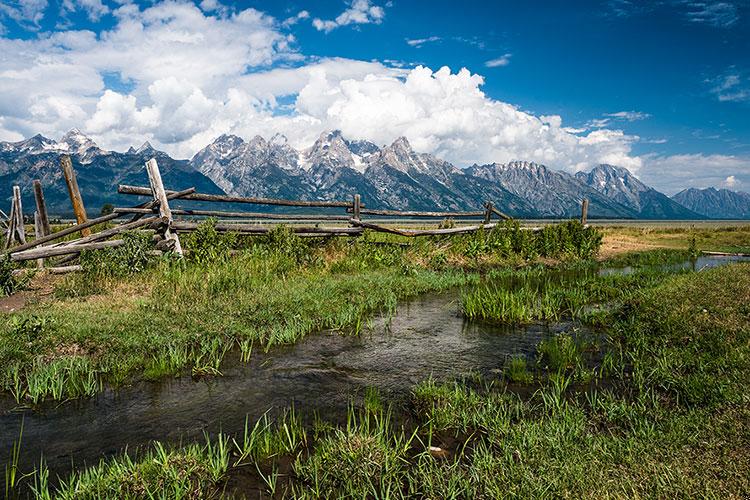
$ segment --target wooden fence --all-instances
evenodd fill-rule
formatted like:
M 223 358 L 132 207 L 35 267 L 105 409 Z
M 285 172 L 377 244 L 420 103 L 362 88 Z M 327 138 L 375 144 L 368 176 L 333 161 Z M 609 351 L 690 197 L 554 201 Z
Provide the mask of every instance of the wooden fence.
M 410 237 L 467 233 L 495 227 L 498 219 L 511 219 L 488 200 L 481 211 L 406 211 L 369 208 L 363 203 L 359 194 L 354 194 L 349 201 L 314 201 L 235 196 L 199 193 L 193 188 L 177 191 L 167 189 L 163 183 L 157 162 L 154 158 L 145 163 L 150 186 L 119 185 L 118 190 L 120 194 L 144 197 L 149 199 L 132 207 L 115 207 L 113 213 L 88 220 L 70 156 L 62 155 L 61 164 L 77 223 L 58 232 L 51 231 L 41 183 L 37 179 L 33 185 L 36 208 L 34 215 L 35 239 L 26 241 L 20 186 L 14 186 L 10 215 L 5 216 L 5 246 L 4 255 L 14 261 L 37 260 L 38 266 L 44 266 L 44 259 L 57 259 L 53 266 L 47 268 L 52 272 L 65 272 L 78 270 L 81 266 L 67 265 L 78 257 L 82 251 L 117 247 L 125 242 L 121 239 L 112 239 L 126 231 L 147 230 L 151 233 L 156 252 L 172 252 L 182 257 L 183 251 L 178 235 L 198 229 L 200 218 L 211 217 L 217 219 L 216 231 L 262 236 L 272 230 L 276 221 L 290 221 L 290 230 L 302 237 L 360 236 L 366 229 Z M 327 213 L 287 213 L 252 211 L 193 209 L 170 207 L 171 200 L 238 205 L 242 204 L 290 207 L 313 209 L 327 209 Z M 416 229 L 398 228 L 390 220 L 396 222 L 404 218 L 431 219 L 459 218 L 476 219 L 476 223 L 455 227 L 432 229 Z M 106 223 L 123 218 L 128 219 L 112 227 L 106 228 Z M 105 223 L 105 229 L 92 234 L 90 228 Z M 68 241 L 58 241 L 79 232 L 81 237 Z M 389 224 L 366 217 L 389 217 Z M 237 223 L 231 219 L 245 219 Z M 342 213 L 329 213 L 338 209 Z

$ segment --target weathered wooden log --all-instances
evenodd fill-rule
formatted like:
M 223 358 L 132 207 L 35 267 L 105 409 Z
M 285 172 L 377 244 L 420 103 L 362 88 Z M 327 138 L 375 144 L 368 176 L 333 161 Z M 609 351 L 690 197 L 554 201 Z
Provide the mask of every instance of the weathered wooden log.
M 164 218 L 159 216 L 153 216 L 135 221 L 117 225 L 86 237 L 81 238 L 74 240 L 61 242 L 54 246 L 63 246 L 84 244 L 104 240 L 116 235 L 148 225 L 163 226 L 167 225 L 168 221 Z
M 490 200 L 484 203 L 486 204 L 485 205 L 484 224 L 489 224 L 491 221 L 491 217 L 493 213 L 492 208 L 493 210 L 493 204 Z
M 422 230 L 413 230 L 392 228 L 376 224 L 351 219 L 351 224 L 355 226 L 382 232 L 409 237 L 456 234 L 468 233 L 486 229 L 492 229 L 499 224 L 494 223 L 483 225 L 465 226 L 446 229 Z
M 39 212 L 35 210 L 34 215 L 34 220 L 35 238 L 40 238 L 44 236 L 44 232 L 42 228 L 41 218 Z M 40 258 L 41 259 L 37 259 L 37 267 L 41 269 L 44 267 L 44 259 Z
M 400 217 L 438 217 L 442 218 L 449 217 L 480 217 L 485 215 L 485 211 L 406 211 L 382 209 L 361 209 L 359 214 L 366 215 L 395 216 Z M 347 212 L 351 213 L 353 209 L 348 209 Z
M 15 235 L 18 239 L 19 243 L 24 244 L 26 243 L 24 219 L 22 207 L 20 186 L 13 186 L 13 196 L 16 210 L 15 213 L 16 220 L 15 221 Z
M 255 224 L 229 223 L 217 223 L 214 228 L 220 232 L 233 232 L 242 233 L 265 234 L 273 229 L 267 227 Z M 320 234 L 359 234 L 363 231 L 357 228 L 345 227 L 301 227 L 289 226 L 290 231 L 297 233 Z M 181 221 L 174 221 L 171 225 L 172 229 L 179 232 L 187 232 L 196 230 L 200 223 Z
M 17 247 L 10 250 L 8 253 L 18 252 L 33 248 L 64 237 L 87 228 L 116 219 L 122 214 L 113 213 L 98 218 L 89 220 L 83 224 L 73 226 L 45 236 L 39 239 Z M 191 188 L 186 190 L 174 193 L 168 196 L 171 199 L 177 198 L 183 195 L 193 193 L 195 188 Z M 144 203 L 134 208 L 145 208 L 153 203 L 153 201 Z M 136 218 L 140 219 L 143 215 L 141 214 Z M 135 222 L 134 219 L 129 222 Z
M 178 209 L 172 209 L 171 213 L 175 215 L 198 216 L 234 218 L 261 219 L 286 220 L 316 220 L 339 221 L 348 221 L 350 217 L 346 215 L 326 215 L 304 214 L 286 214 L 270 213 L 248 212 L 229 212 L 208 210 Z M 115 207 L 114 212 L 123 214 L 128 213 L 147 214 L 154 213 L 154 209 L 140 208 Z
M 33 185 L 36 207 L 39 214 L 42 232 L 41 236 L 45 236 L 51 234 L 51 229 L 41 181 L 37 179 L 33 181 Z
M 269 198 L 245 197 L 199 193 L 194 193 L 183 197 L 184 200 L 215 202 L 240 203 L 258 204 L 288 206 L 313 207 L 352 207 L 352 202 L 336 201 L 316 201 L 290 200 Z M 145 187 L 125 185 L 119 185 L 117 191 L 121 194 L 147 196 L 151 195 L 150 189 Z M 169 194 L 175 191 L 165 191 Z
M 8 219 L 8 224 L 7 229 L 5 233 L 5 237 L 4 248 L 6 251 L 11 245 L 15 238 L 15 230 L 16 218 L 15 211 L 16 209 L 15 198 L 12 198 L 11 203 L 10 215 Z
M 154 157 L 145 163 L 154 200 L 158 202 L 158 207 L 161 217 L 167 219 L 168 223 L 171 223 L 173 219 L 170 207 L 169 206 L 167 194 L 164 188 L 158 165 L 156 159 Z M 178 235 L 167 225 L 163 233 L 165 240 L 172 240 L 172 249 L 174 253 L 181 257 L 183 256 L 182 249 Z
M 178 199 L 184 196 L 191 194 L 195 192 L 195 188 L 193 187 L 181 191 L 173 192 L 167 195 L 168 200 Z M 154 200 L 147 202 L 131 208 L 142 210 L 148 210 L 147 214 L 148 213 L 153 213 L 153 209 L 158 206 L 157 201 Z M 139 219 L 145 215 L 145 212 L 138 212 L 129 222 L 133 222 Z M 117 209 L 113 211 L 117 214 Z
M 361 199 L 359 194 L 355 194 L 354 196 L 353 194 L 353 206 L 352 210 L 353 218 L 358 220 L 361 219 Z
M 721 256 L 744 257 L 750 257 L 750 253 L 735 253 L 729 252 L 707 251 L 701 251 L 701 254 L 712 256 Z
M 12 249 L 7 253 L 12 253 L 19 252 L 42 245 L 45 243 L 59 239 L 71 234 L 75 233 L 98 224 L 110 221 L 120 216 L 119 214 L 114 213 L 94 219 L 89 220 L 83 224 L 71 226 L 62 230 L 43 237 L 39 239 L 25 244 Z
M 66 182 L 74 213 L 76 217 L 78 224 L 81 225 L 87 222 L 87 216 L 82 197 L 79 188 L 74 168 L 73 169 L 72 161 L 69 155 L 62 155 L 60 159 L 62 171 Z M 83 236 L 90 236 L 90 229 L 86 227 L 81 230 Z
M 493 206 L 491 211 L 500 217 L 506 220 L 510 220 L 513 218 L 508 215 L 500 211 Z
M 586 225 L 587 221 L 587 214 L 589 203 L 589 202 L 588 198 L 584 198 L 582 201 L 581 210 L 581 223 L 582 225 Z
M 125 240 L 112 240 L 108 241 L 90 243 L 79 245 L 70 245 L 55 247 L 42 247 L 11 254 L 11 261 L 20 261 L 33 260 L 39 258 L 47 258 L 62 255 L 77 253 L 87 250 L 95 250 L 115 247 L 123 245 Z
M 79 272 L 83 270 L 82 265 L 72 265 L 68 266 L 64 266 L 48 267 L 45 270 L 52 274 L 65 274 L 73 272 Z

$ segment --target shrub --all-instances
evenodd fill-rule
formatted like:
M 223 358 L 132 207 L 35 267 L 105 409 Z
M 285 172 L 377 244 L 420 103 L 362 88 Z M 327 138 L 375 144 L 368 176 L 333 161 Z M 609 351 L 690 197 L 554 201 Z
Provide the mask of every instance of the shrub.
M 216 229 L 216 219 L 211 218 L 199 224 L 197 229 L 184 237 L 185 246 L 189 251 L 188 256 L 190 260 L 201 264 L 205 264 L 223 261 L 227 259 L 238 238 L 235 233 L 219 233 Z
M 101 250 L 87 251 L 81 253 L 80 261 L 86 276 L 98 278 L 113 278 L 127 276 L 145 270 L 149 262 L 150 236 L 133 232 L 123 234 L 124 244 L 120 246 Z

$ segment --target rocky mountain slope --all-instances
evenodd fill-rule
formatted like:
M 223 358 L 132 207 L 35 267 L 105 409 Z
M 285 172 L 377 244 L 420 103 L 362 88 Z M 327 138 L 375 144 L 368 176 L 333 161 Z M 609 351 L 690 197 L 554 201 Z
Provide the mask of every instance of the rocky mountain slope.
M 21 186 L 24 211 L 27 215 L 33 214 L 34 203 L 32 185 L 34 179 L 40 179 L 44 187 L 46 203 L 51 214 L 68 214 L 72 212 L 65 182 L 62 176 L 59 160 L 61 154 L 70 154 L 77 174 L 78 182 L 87 210 L 92 216 L 98 214 L 105 203 L 128 206 L 138 203 L 139 198 L 117 194 L 117 184 L 149 185 L 144 165 L 147 160 L 153 157 L 158 161 L 165 185 L 171 188 L 180 189 L 195 186 L 198 190 L 213 193 L 222 193 L 221 189 L 205 176 L 194 170 L 186 160 L 174 160 L 165 153 L 155 150 L 147 143 L 137 149 L 132 148 L 124 153 L 105 151 L 75 129 L 67 134 L 58 142 L 39 135 L 17 143 L 0 143 L 0 200 L 6 213 L 9 208 L 13 185 Z
M 718 219 L 750 219 L 750 194 L 743 192 L 738 192 L 725 189 L 718 189 L 712 188 L 700 189 L 692 188 L 683 190 L 672 197 L 673 200 L 706 217 Z
M 589 172 L 579 172 L 574 176 L 580 181 L 609 198 L 632 210 L 636 214 L 636 218 L 645 219 L 699 219 L 704 217 L 641 182 L 625 168 L 603 164 L 594 168 Z
M 71 154 L 85 202 L 92 215 L 98 213 L 103 204 L 130 205 L 137 200 L 116 194 L 117 184 L 148 185 L 144 164 L 151 157 L 157 158 L 167 188 L 178 189 L 194 186 L 201 192 L 308 200 L 343 200 L 358 192 L 368 207 L 420 210 L 475 210 L 481 208 L 485 200 L 491 200 L 499 209 L 517 217 L 578 217 L 582 198 L 590 199 L 589 216 L 612 218 L 696 218 L 700 217 L 662 194 L 644 185 L 623 168 L 601 165 L 588 173 L 573 175 L 531 162 L 519 161 L 502 164 L 476 165 L 462 169 L 432 155 L 416 152 L 405 137 L 398 138 L 390 145 L 379 146 L 364 140 L 348 140 L 338 131 L 325 132 L 307 149 L 295 150 L 281 134 L 267 139 L 257 136 L 247 141 L 232 135 L 222 135 L 188 160 L 176 160 L 146 144 L 122 153 L 103 150 L 81 132 L 73 129 L 58 142 L 38 135 L 21 142 L 0 142 L 0 197 L 8 206 L 13 183 L 22 186 L 25 206 L 33 208 L 32 179 L 42 179 L 50 211 L 57 214 L 70 214 L 70 205 L 59 165 L 60 154 Z M 274 207 L 258 207 L 266 212 Z

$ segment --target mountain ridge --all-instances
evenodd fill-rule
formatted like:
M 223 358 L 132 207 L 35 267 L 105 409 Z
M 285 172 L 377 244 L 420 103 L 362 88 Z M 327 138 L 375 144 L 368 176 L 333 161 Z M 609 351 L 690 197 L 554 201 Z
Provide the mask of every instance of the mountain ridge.
M 69 203 L 59 168 L 59 155 L 71 154 L 88 210 L 94 214 L 103 203 L 132 204 L 133 200 L 116 194 L 117 183 L 148 184 L 143 163 L 151 157 L 157 157 L 167 188 L 178 189 L 194 186 L 200 191 L 237 195 L 312 200 L 348 199 L 357 192 L 370 207 L 417 210 L 470 210 L 480 208 L 485 200 L 491 200 L 497 207 L 515 217 L 567 218 L 579 216 L 581 199 L 588 197 L 590 218 L 702 218 L 698 214 L 644 184 L 623 167 L 599 165 L 587 173 L 572 174 L 530 161 L 517 161 L 460 168 L 430 154 L 415 151 L 406 137 L 399 137 L 390 144 L 380 146 L 363 139 L 349 140 L 338 130 L 323 132 L 309 148 L 296 150 L 283 135 L 277 134 L 268 139 L 258 135 L 248 140 L 229 134 L 222 134 L 188 160 L 174 159 L 145 142 L 137 149 L 132 146 L 125 152 L 105 151 L 76 128 L 57 141 L 38 135 L 19 142 L 0 142 L 0 197 L 9 201 L 12 185 L 30 186 L 33 179 L 42 179 L 51 211 L 69 213 Z M 23 196 L 33 204 L 29 187 Z M 624 179 L 618 184 L 606 185 L 617 178 Z

